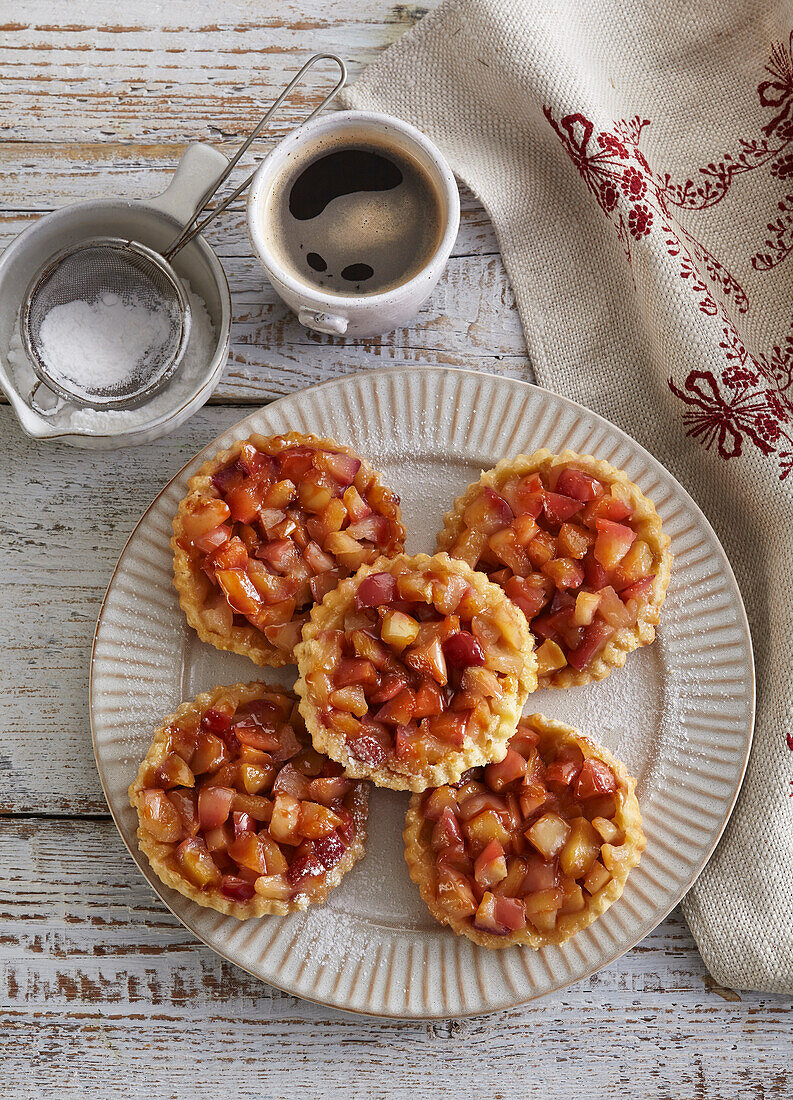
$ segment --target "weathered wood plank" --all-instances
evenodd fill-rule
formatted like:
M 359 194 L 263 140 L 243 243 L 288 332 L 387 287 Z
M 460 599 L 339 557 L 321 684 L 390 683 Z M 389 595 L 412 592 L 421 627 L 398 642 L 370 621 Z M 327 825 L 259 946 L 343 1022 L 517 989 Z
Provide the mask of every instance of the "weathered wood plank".
M 377 0 L 370 4 L 351 5 L 341 0 L 306 0 L 301 4 L 280 0 L 264 6 L 226 0 L 213 6 L 210 18 L 203 4 L 164 6 L 156 0 L 136 3 L 121 26 L 117 4 L 69 0 L 69 22 L 53 26 L 52 4 L 37 0 L 5 20 L 0 35 L 0 63 L 4 77 L 0 90 L 0 108 L 6 140 L 50 140 L 54 133 L 76 143 L 110 137 L 137 140 L 220 134 L 239 134 L 262 113 L 262 108 L 313 52 L 337 52 L 347 60 L 352 76 L 383 47 L 398 37 L 435 2 L 420 6 Z M 284 112 L 282 126 L 293 124 L 317 98 L 313 89 L 327 87 L 328 79 L 312 75 L 305 90 L 298 90 Z
M 489 1096 L 555 1095 L 563 1098 L 584 1095 L 617 1096 L 640 1074 L 640 1097 L 785 1097 L 783 1071 L 789 1054 L 793 1008 L 789 998 L 717 991 L 710 983 L 681 916 L 676 912 L 635 950 L 593 978 L 525 1008 L 449 1025 L 378 1021 L 344 1015 L 283 995 L 221 960 L 197 942 L 162 907 L 136 871 L 110 822 L 17 821 L 0 827 L 0 907 L 5 923 L 0 945 L 3 1008 L 0 1041 L 6 1080 L 17 1081 L 31 1056 L 23 1041 L 35 1023 L 35 1044 L 45 1055 L 34 1066 L 40 1088 L 54 1080 L 50 1075 L 68 1059 L 80 1067 L 80 1097 L 107 1097 L 113 1073 L 135 1074 L 138 1092 L 154 1097 L 184 1095 L 185 1073 L 201 1085 L 201 1096 L 232 1081 L 236 1097 L 347 1095 L 354 1072 L 354 1095 L 401 1097 L 416 1093 L 448 1098 L 472 1095 L 484 1072 Z

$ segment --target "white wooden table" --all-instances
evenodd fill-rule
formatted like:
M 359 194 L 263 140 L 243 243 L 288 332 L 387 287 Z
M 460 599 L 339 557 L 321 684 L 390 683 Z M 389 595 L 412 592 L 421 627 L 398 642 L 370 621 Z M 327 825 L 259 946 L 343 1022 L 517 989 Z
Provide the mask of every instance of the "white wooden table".
M 274 296 L 249 252 L 242 213 L 230 213 L 211 236 L 230 277 L 235 317 L 231 357 L 213 402 L 170 438 L 139 450 L 104 454 L 34 444 L 23 436 L 7 406 L 0 404 L 0 717 L 0 961 L 0 1095 L 15 1100 L 44 1096 L 297 1098 L 302 1097 L 502 1097 L 791 1098 L 792 999 L 721 989 L 709 977 L 678 911 L 632 952 L 592 979 L 523 1009 L 469 1021 L 423 1024 L 355 1018 L 280 994 L 213 956 L 165 911 L 133 866 L 108 816 L 91 752 L 87 710 L 88 659 L 95 617 L 116 558 L 142 509 L 188 457 L 252 407 L 321 380 L 374 365 L 443 363 L 531 378 L 531 371 L 510 290 L 487 217 L 471 196 L 464 196 L 461 232 L 449 268 L 427 308 L 410 329 L 356 343 L 309 336 Z M 0 3 L 0 248 L 40 214 L 72 201 L 108 194 L 142 196 L 162 189 L 185 143 L 199 138 L 230 149 L 309 53 L 329 49 L 349 58 L 352 75 L 427 10 L 384 0 L 149 0 L 5 0 Z M 300 116 L 301 103 L 289 109 L 279 133 Z

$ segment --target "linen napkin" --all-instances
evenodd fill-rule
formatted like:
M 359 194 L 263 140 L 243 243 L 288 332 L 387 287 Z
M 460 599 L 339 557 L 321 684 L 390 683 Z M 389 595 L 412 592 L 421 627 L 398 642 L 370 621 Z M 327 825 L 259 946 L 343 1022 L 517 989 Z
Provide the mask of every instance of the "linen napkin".
M 740 800 L 718 849 L 683 905 L 708 969 L 723 986 L 793 992 L 793 658 L 793 19 L 789 4 L 731 0 L 715 6 L 696 0 L 555 0 L 446 0 L 368 68 L 346 97 L 350 107 L 389 111 L 415 124 L 439 144 L 459 177 L 479 196 L 495 224 L 538 382 L 578 400 L 624 428 L 669 468 L 691 492 L 716 529 L 735 569 L 751 622 L 757 669 L 758 709 L 754 747 Z

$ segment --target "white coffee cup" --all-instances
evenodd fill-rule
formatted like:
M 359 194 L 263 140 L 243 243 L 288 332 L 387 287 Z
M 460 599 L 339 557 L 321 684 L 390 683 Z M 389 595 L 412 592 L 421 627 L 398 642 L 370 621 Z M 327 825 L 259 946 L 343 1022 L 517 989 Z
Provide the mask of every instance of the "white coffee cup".
M 292 132 L 271 151 L 258 169 L 251 186 L 248 199 L 248 225 L 251 242 L 269 280 L 279 295 L 297 314 L 301 323 L 310 329 L 333 335 L 368 336 L 392 330 L 407 324 L 415 315 L 434 289 L 451 253 L 459 227 L 459 192 L 450 167 L 436 146 L 416 128 L 396 118 L 376 112 L 345 111 L 326 114 Z M 270 189 L 285 171 L 289 171 L 298 151 L 318 138 L 338 137 L 347 130 L 356 140 L 369 136 L 387 150 L 389 145 L 412 156 L 428 175 L 439 196 L 442 231 L 437 249 L 424 267 L 404 283 L 380 293 L 347 295 L 326 292 L 296 278 L 280 264 L 269 245 L 267 228 L 263 212 Z

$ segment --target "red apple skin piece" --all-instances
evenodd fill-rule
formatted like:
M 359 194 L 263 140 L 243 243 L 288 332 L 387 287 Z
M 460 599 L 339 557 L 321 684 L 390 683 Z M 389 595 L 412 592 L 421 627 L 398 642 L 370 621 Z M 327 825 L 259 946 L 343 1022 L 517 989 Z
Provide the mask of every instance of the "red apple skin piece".
M 631 599 L 638 599 L 647 596 L 651 590 L 653 582 L 655 578 L 655 573 L 633 583 L 622 589 L 619 594 L 624 603 Z
M 524 858 L 526 862 L 526 870 L 521 890 L 523 894 L 532 893 L 554 888 L 557 884 L 558 872 L 558 864 L 557 860 L 545 861 L 537 852 L 529 851 Z
M 245 812 L 234 811 L 232 815 L 235 838 L 237 838 L 243 833 L 247 832 L 256 833 L 258 828 L 256 820 L 249 814 Z
M 495 920 L 510 932 L 518 931 L 526 927 L 526 918 L 523 903 L 518 899 L 506 896 L 496 895 L 494 909 Z
M 361 467 L 361 460 L 346 454 L 327 451 L 321 451 L 319 457 L 321 462 L 341 485 L 349 485 L 353 483 Z
M 219 493 L 224 494 L 230 488 L 240 483 L 244 474 L 238 460 L 216 472 L 212 477 L 212 483 Z
M 606 569 L 615 568 L 626 554 L 636 537 L 636 532 L 626 525 L 606 519 L 597 518 L 596 523 L 597 535 L 593 551 L 596 560 Z
M 553 590 L 553 581 L 542 574 L 536 573 L 528 577 L 521 577 L 513 576 L 509 577 L 503 587 L 507 595 L 520 609 L 529 620 L 539 613 L 547 603 Z
M 447 847 L 461 845 L 463 844 L 463 837 L 458 819 L 449 808 L 445 808 L 438 819 L 434 826 L 431 839 L 432 847 L 437 850 Z
M 478 640 L 469 631 L 460 631 L 446 639 L 442 646 L 443 652 L 448 664 L 458 668 L 473 666 L 480 667 L 485 665 L 485 654 Z
M 201 830 L 216 828 L 221 825 L 228 819 L 235 793 L 234 789 L 223 787 L 203 787 L 199 790 L 198 799 L 198 813 Z
M 585 628 L 582 643 L 575 649 L 570 651 L 566 654 L 568 662 L 576 671 L 581 671 L 599 652 L 614 634 L 615 629 L 596 617 L 592 624 Z
M 560 493 L 545 490 L 543 506 L 546 517 L 551 523 L 560 524 L 576 515 L 582 507 L 581 501 L 566 496 Z
M 231 900 L 242 902 L 249 901 L 254 895 L 255 891 L 252 884 L 237 876 L 231 875 L 224 875 L 221 880 L 220 890 L 223 895 Z
M 476 499 L 469 505 L 464 514 L 465 523 L 471 528 L 480 531 L 484 534 L 490 535 L 501 529 L 510 525 L 514 517 L 514 513 L 506 500 L 489 487 L 485 487 Z
M 388 573 L 383 572 L 370 574 L 362 580 L 355 594 L 355 606 L 359 608 L 380 607 L 391 603 L 399 597 L 396 578 Z
M 525 758 L 513 749 L 509 747 L 506 755 L 501 762 L 487 765 L 485 769 L 485 779 L 488 785 L 495 791 L 499 791 L 516 780 L 521 779 L 526 775 L 527 766 Z
M 615 794 L 617 787 L 617 782 L 613 772 L 606 764 L 601 761 L 589 758 L 585 761 L 581 769 L 575 791 L 577 797 L 583 799 Z
M 290 885 L 297 889 L 302 885 L 306 878 L 314 877 L 325 873 L 325 867 L 315 853 L 313 845 L 311 850 L 303 854 L 298 854 L 289 867 L 285 876 Z
M 545 781 L 548 786 L 552 786 L 560 788 L 568 788 L 576 781 L 581 769 L 581 765 L 573 761 L 558 760 L 552 762 L 546 770 Z
M 596 592 L 609 584 L 609 575 L 605 568 L 590 554 L 587 555 L 584 561 L 585 583 L 592 591 Z
M 560 474 L 556 483 L 556 492 L 583 502 L 593 501 L 604 494 L 604 487 L 598 480 L 574 468 L 565 468 Z
M 314 841 L 314 852 L 325 869 L 330 869 L 338 863 L 346 851 L 346 845 L 336 830 L 327 835 Z
M 506 865 L 504 849 L 498 841 L 493 840 L 488 843 L 474 862 L 474 877 L 477 883 L 486 889 L 490 888 L 506 877 Z

